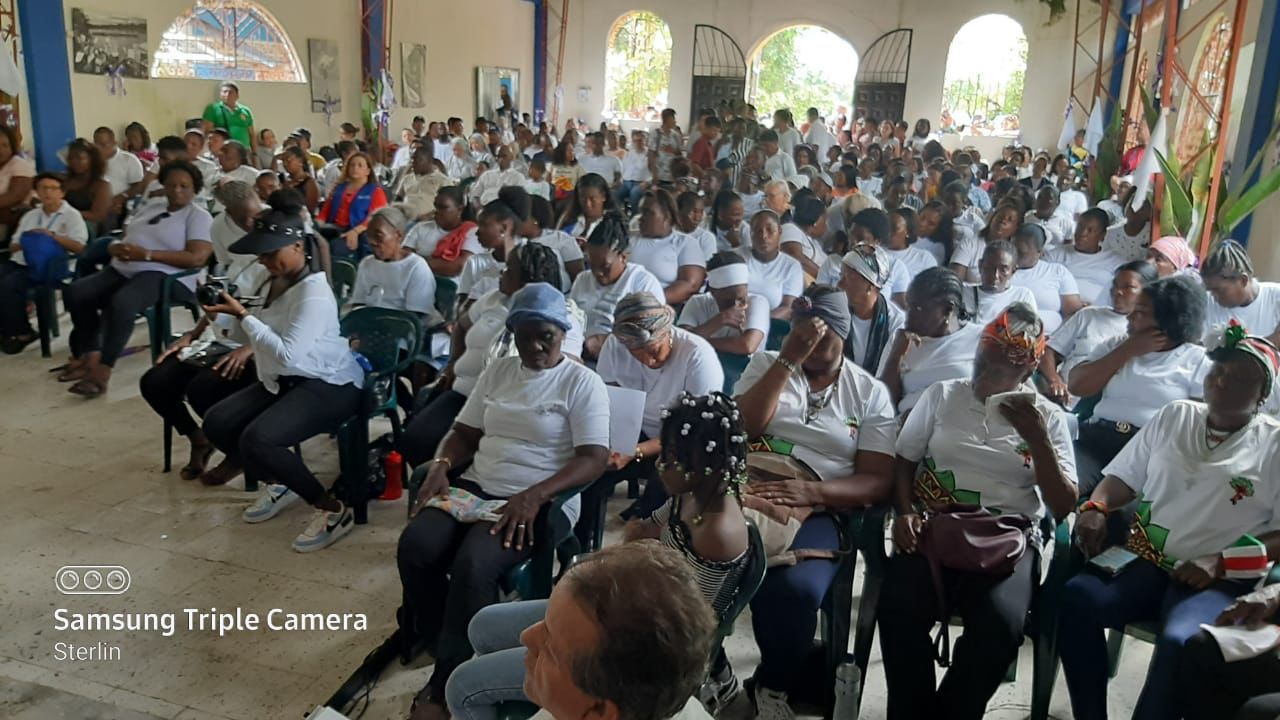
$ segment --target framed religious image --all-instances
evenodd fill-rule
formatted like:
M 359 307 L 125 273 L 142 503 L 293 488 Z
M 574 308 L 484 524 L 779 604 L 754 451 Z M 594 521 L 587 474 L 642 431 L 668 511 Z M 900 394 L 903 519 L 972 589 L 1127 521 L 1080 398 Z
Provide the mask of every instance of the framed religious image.
M 476 115 L 494 120 L 503 115 L 512 118 L 519 118 L 518 101 L 520 71 L 516 69 L 497 67 L 477 67 Z

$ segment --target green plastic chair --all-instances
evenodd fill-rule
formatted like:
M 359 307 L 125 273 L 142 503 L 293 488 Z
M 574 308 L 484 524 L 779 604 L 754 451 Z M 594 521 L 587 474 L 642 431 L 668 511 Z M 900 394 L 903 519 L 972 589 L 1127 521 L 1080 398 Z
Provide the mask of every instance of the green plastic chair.
M 331 270 L 331 280 L 335 298 L 340 309 L 346 304 L 351 295 L 357 275 L 357 266 L 348 260 L 333 260 Z
M 717 351 L 717 355 L 724 375 L 723 393 L 732 395 L 734 386 L 746 368 L 750 360 L 750 356 L 728 353 Z
M 769 330 L 765 350 L 776 351 L 781 349 L 784 340 L 786 336 L 790 332 L 791 324 L 789 320 L 774 318 L 770 320 Z
M 174 339 L 171 324 L 171 312 L 174 300 L 173 293 L 180 279 L 193 276 L 205 271 L 206 267 L 198 267 L 167 275 L 163 280 L 159 297 L 156 303 L 141 313 L 148 323 L 151 359 L 153 364 Z M 163 437 L 163 472 L 170 472 L 172 465 L 172 425 L 166 418 L 164 422 Z M 202 310 L 194 298 L 179 301 L 182 306 L 190 310 L 194 322 L 198 321 Z
M 447 323 L 455 319 L 456 301 L 458 289 L 456 279 L 435 275 L 436 289 L 434 304 L 437 310 Z
M 409 314 L 401 311 L 364 307 L 349 312 L 341 321 L 341 332 L 372 365 L 374 370 L 366 373 L 360 411 L 340 424 L 336 430 L 340 460 L 340 469 L 346 504 L 353 508 L 356 524 L 367 523 L 367 506 L 368 422 L 372 417 L 385 416 L 391 421 L 394 442 L 400 442 L 402 427 L 394 387 L 395 377 L 408 366 L 417 351 L 419 334 L 417 321 Z

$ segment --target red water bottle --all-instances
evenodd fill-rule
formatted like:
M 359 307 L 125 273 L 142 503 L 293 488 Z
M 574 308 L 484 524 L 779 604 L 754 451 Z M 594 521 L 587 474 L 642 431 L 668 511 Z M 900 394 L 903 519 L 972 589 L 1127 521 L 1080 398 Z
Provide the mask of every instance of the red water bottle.
M 403 458 L 399 452 L 392 450 L 384 458 L 384 464 L 386 483 L 384 492 L 381 496 L 380 500 L 395 500 L 400 498 L 403 490 L 402 480 L 403 468 Z

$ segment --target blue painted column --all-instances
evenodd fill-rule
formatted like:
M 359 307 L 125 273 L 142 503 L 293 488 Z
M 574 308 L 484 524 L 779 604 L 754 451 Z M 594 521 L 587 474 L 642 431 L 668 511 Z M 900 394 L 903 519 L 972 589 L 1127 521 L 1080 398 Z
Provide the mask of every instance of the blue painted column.
M 1109 82 L 1109 95 L 1106 101 L 1104 116 L 1104 126 L 1109 127 L 1114 114 L 1119 104 L 1111 98 L 1119 99 L 1123 90 L 1125 74 L 1125 62 L 1120 59 L 1127 53 L 1130 33 L 1124 24 L 1116 23 L 1116 38 L 1112 57 L 1114 61 Z M 1139 19 L 1135 15 L 1122 12 L 1126 22 L 1130 28 Z
M 545 114 L 546 104 L 546 80 L 545 76 L 546 66 L 545 58 L 547 51 L 547 30 L 544 9 L 545 0 L 525 0 L 533 5 L 534 15 L 534 48 L 533 65 L 534 87 L 533 107 L 529 112 L 535 124 Z
M 1264 146 L 1269 132 L 1276 121 L 1278 96 L 1280 98 L 1280 35 L 1280 2 L 1263 1 L 1245 103 L 1239 119 L 1240 123 L 1232 166 L 1243 172 L 1250 160 L 1266 150 Z M 1250 235 L 1252 218 L 1248 217 L 1231 232 L 1232 237 L 1247 245 Z M 1241 187 L 1240 183 L 1252 182 L 1255 178 L 1231 177 L 1229 187 Z
M 361 10 L 363 19 L 362 26 L 362 72 L 365 79 L 375 80 L 379 78 L 384 67 L 384 29 L 386 21 L 385 0 L 361 0 Z
M 37 169 L 42 170 L 59 170 L 65 167 L 56 153 L 76 136 L 70 76 L 69 54 L 63 0 L 16 0 L 21 43 L 24 59 L 27 94 L 24 98 L 24 110 L 30 114 Z

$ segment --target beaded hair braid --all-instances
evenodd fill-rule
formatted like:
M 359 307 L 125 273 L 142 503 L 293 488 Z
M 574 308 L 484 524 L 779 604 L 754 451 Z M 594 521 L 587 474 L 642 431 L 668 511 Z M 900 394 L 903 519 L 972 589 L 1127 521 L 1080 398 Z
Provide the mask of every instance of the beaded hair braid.
M 694 497 L 700 506 L 704 506 L 718 495 L 730 494 L 740 499 L 740 488 L 747 478 L 746 469 L 747 439 L 737 402 L 731 397 L 718 391 L 709 395 L 697 397 L 685 392 L 670 406 L 662 411 L 661 443 L 663 449 L 659 464 L 684 471 L 691 481 L 700 476 L 708 481 L 695 484 Z

